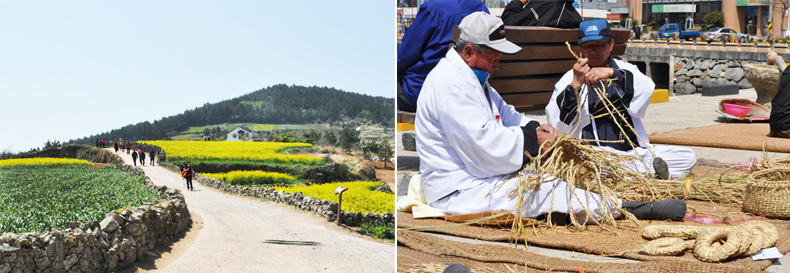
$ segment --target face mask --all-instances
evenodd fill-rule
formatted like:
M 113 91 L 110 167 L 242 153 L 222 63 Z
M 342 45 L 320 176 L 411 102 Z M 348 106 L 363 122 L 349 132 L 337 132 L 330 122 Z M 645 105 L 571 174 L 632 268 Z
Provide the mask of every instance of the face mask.
M 473 71 L 477 77 L 481 85 L 484 85 L 489 75 L 489 73 L 484 71 L 472 68 Z

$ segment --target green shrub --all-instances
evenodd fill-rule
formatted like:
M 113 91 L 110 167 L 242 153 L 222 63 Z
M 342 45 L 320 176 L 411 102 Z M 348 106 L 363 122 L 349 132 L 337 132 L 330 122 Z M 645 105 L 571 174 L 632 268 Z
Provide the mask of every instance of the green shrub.
M 647 25 L 653 28 L 654 28 L 660 25 L 659 24 L 657 21 L 650 21 Z
M 723 27 L 725 20 L 723 13 L 720 11 L 714 11 L 707 14 L 703 17 L 703 21 L 708 24 L 708 28 L 713 27 L 709 25 L 711 25 L 719 27 Z
M 368 224 L 363 224 L 359 232 L 364 235 L 368 235 L 375 238 L 382 239 L 395 240 L 395 230 L 392 225 L 382 226 L 375 226 Z

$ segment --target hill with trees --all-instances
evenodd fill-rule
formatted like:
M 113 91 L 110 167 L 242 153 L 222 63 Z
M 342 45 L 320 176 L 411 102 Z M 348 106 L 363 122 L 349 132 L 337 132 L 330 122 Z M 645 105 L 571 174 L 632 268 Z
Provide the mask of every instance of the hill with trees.
M 211 104 L 207 103 L 202 106 L 180 114 L 163 118 L 152 123 L 147 121 L 78 139 L 69 141 L 63 144 L 93 144 L 98 138 L 113 139 L 118 137 L 128 140 L 166 140 L 179 133 L 187 130 L 191 127 L 227 123 L 303 124 L 332 123 L 344 121 L 353 121 L 371 124 L 377 124 L 394 129 L 394 98 L 376 97 L 344 91 L 333 88 L 313 86 L 309 87 L 279 84 L 252 92 L 239 97 Z

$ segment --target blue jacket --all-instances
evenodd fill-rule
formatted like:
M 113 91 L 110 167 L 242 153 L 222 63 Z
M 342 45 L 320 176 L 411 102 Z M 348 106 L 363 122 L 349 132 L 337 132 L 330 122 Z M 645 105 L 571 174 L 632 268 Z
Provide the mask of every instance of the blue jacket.
M 424 81 L 427 75 L 447 53 L 452 36 L 453 30 L 461 21 L 467 15 L 477 11 L 489 12 L 483 2 L 478 0 L 431 0 L 421 5 L 418 13 L 414 21 L 408 29 L 403 38 L 397 54 L 397 74 L 405 94 L 410 102 L 415 105 Z

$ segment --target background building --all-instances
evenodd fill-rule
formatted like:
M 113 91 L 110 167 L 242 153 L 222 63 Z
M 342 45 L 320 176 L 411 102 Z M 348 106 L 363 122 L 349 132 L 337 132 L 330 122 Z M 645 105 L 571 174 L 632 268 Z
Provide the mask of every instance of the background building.
M 579 12 L 586 17 L 595 17 L 616 20 L 627 17 L 631 17 L 642 25 L 655 21 L 662 25 L 666 23 L 679 23 L 684 24 L 688 18 L 693 18 L 695 25 L 704 24 L 704 16 L 713 11 L 722 11 L 725 20 L 724 26 L 735 30 L 741 33 L 764 37 L 768 35 L 768 22 L 773 23 L 770 31 L 776 38 L 790 36 L 790 19 L 790 0 L 576 0 Z M 427 0 L 398 0 L 397 5 L 398 21 L 396 25 L 399 34 L 403 34 L 414 19 L 421 4 Z M 494 16 L 499 16 L 507 3 L 518 0 L 469 0 L 473 1 L 483 1 Z

